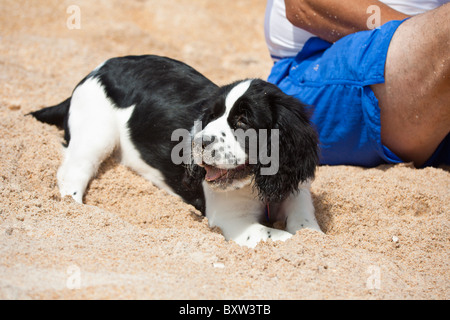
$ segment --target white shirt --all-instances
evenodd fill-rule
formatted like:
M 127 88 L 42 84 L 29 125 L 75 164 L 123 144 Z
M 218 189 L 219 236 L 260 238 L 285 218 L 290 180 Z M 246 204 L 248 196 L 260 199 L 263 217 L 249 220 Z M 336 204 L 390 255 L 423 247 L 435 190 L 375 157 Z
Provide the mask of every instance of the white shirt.
M 296 27 L 289 22 L 286 17 L 285 6 L 284 0 L 267 0 L 265 19 L 265 37 L 268 48 L 271 55 L 274 60 L 279 60 L 280 58 L 296 56 L 299 51 L 301 51 L 306 41 L 314 35 L 300 28 Z M 414 15 L 428 11 L 437 7 L 450 1 L 450 0 L 379 0 L 383 3 L 398 11 L 408 15 Z

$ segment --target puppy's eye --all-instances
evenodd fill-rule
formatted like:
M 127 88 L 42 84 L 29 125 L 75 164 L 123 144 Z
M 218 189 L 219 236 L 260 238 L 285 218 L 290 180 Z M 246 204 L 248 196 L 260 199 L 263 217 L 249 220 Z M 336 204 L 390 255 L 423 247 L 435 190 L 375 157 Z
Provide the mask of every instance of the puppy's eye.
M 235 129 L 248 129 L 249 127 L 249 125 L 246 119 L 242 118 L 239 118 L 235 124 Z

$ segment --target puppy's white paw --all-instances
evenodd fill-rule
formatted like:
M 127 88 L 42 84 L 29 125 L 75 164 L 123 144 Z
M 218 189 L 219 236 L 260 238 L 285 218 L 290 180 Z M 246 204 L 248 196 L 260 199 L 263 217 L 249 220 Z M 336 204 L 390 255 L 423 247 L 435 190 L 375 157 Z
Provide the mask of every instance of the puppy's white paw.
M 67 174 L 65 170 L 59 170 L 57 176 L 59 190 L 62 198 L 66 196 L 70 196 L 78 203 L 83 204 L 83 197 L 85 188 L 84 186 L 85 184 L 84 179 L 80 179 L 80 176 L 76 176 L 69 174 Z
M 242 246 L 246 246 L 252 248 L 256 247 L 257 244 L 261 241 L 265 241 L 269 239 L 276 241 L 284 241 L 292 237 L 291 233 L 281 230 L 270 228 L 259 224 L 255 224 L 246 229 L 243 233 L 234 239 L 230 239 Z
M 80 193 L 76 192 L 70 193 L 63 191 L 60 190 L 61 199 L 67 196 L 71 196 L 75 202 L 80 203 L 78 204 L 83 204 L 83 199 L 82 201 L 83 195 Z

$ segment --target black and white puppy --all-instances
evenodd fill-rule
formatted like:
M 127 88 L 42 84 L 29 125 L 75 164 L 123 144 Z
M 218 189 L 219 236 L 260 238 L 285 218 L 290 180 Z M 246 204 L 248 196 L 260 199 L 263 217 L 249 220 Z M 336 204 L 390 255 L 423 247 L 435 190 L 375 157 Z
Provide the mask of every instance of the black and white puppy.
M 75 201 L 81 203 L 87 186 L 102 162 L 116 150 L 120 152 L 121 162 L 159 187 L 193 205 L 207 217 L 210 225 L 221 228 L 225 238 L 252 248 L 261 240 L 286 240 L 304 226 L 321 231 L 315 218 L 309 187 L 318 161 L 318 143 L 316 134 L 309 122 L 302 104 L 297 100 L 285 94 L 275 86 L 259 79 L 242 80 L 223 87 L 217 86 L 198 72 L 184 63 L 163 57 L 147 55 L 113 58 L 100 65 L 81 81 L 74 90 L 71 97 L 58 105 L 30 113 L 38 120 L 64 128 L 66 144 L 64 160 L 56 175 L 61 196 L 71 195 Z M 265 220 L 286 222 L 286 231 L 268 227 L 262 224 Z

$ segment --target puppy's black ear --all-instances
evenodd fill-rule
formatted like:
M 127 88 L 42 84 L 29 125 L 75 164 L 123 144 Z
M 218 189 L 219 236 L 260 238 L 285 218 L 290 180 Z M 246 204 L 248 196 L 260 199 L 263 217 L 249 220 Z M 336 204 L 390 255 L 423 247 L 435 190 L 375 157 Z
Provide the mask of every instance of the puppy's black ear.
M 297 99 L 287 95 L 278 88 L 270 84 L 265 84 L 268 86 L 266 93 L 272 114 L 272 132 L 268 132 L 267 148 L 270 153 L 271 160 L 278 161 L 278 166 L 274 167 L 274 163 L 264 164 L 259 161 L 255 168 L 255 183 L 258 190 L 260 199 L 266 202 L 279 202 L 283 200 L 292 193 L 298 191 L 299 184 L 314 179 L 315 171 L 319 161 L 318 152 L 318 140 L 317 135 L 310 123 L 303 104 Z M 272 166 L 272 170 L 267 169 Z

